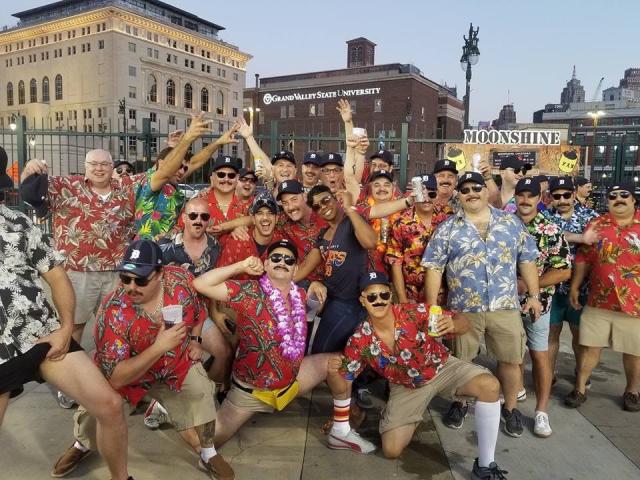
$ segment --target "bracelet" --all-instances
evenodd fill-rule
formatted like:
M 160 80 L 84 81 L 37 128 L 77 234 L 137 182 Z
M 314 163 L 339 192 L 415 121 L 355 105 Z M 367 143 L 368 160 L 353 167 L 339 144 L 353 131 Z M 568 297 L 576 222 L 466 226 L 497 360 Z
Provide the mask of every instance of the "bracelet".
M 535 300 L 540 300 L 540 298 L 539 294 L 533 295 L 527 294 L 528 298 L 537 299 Z
M 202 337 L 197 335 L 190 335 L 190 340 L 192 341 L 196 341 L 201 344 L 202 344 Z
M 484 182 L 488 181 L 492 181 L 495 179 L 491 176 L 487 177 L 483 177 L 483 179 L 486 181 Z

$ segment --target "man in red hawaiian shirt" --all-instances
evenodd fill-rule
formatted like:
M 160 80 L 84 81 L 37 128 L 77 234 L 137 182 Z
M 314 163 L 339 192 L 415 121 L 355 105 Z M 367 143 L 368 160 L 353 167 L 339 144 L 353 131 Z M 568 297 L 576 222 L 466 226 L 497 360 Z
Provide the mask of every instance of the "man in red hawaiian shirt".
M 479 457 L 475 460 L 471 478 L 476 480 L 506 478 L 494 461 L 494 455 L 500 420 L 499 383 L 485 368 L 452 357 L 445 347 L 429 334 L 429 307 L 424 304 L 392 305 L 390 284 L 384 272 L 367 272 L 360 280 L 360 301 L 366 310 L 367 317 L 350 337 L 341 360 L 332 357 L 329 363 L 328 383 L 334 398 L 334 420 L 328 441 L 329 448 L 353 450 L 364 454 L 376 448 L 368 442 L 367 449 L 363 450 L 360 445 L 344 440 L 346 433 L 351 431 L 348 420 L 351 383 L 367 365 L 390 382 L 390 397 L 380 422 L 383 453 L 388 458 L 398 458 L 410 442 L 432 398 L 437 394 L 476 398 L 475 409 Z M 438 335 L 466 333 L 470 328 L 470 323 L 463 315 L 444 312 L 437 321 Z
M 206 197 L 211 217 L 211 227 L 247 214 L 246 206 L 235 193 L 236 187 L 238 180 L 238 173 L 240 168 L 238 159 L 227 155 L 221 155 L 215 160 L 210 178 L 212 186 L 196 195 Z
M 275 409 L 282 410 L 294 397 L 308 392 L 326 378 L 327 361 L 333 354 L 304 355 L 306 332 L 305 306 L 307 294 L 292 282 L 297 265 L 298 251 L 291 241 L 283 239 L 270 245 L 264 263 L 258 257 L 250 257 L 240 262 L 210 271 L 194 280 L 194 286 L 202 294 L 217 301 L 228 302 L 237 312 L 238 351 L 233 365 L 232 388 L 218 411 L 215 440 L 217 445 L 223 444 L 238 431 L 241 426 L 257 412 L 272 413 Z M 323 302 L 326 292 L 319 283 L 313 283 L 307 291 Z M 255 280 L 238 281 L 229 279 L 242 275 L 262 275 L 259 281 Z
M 253 170 L 246 168 L 241 168 L 239 171 L 239 179 L 236 188 L 236 194 L 247 210 L 250 207 L 255 197 L 257 182 L 257 178 L 255 173 Z
M 214 435 L 216 414 L 214 402 L 215 385 L 208 377 L 199 361 L 202 355 L 200 331 L 207 311 L 191 284 L 193 277 L 184 268 L 176 266 L 163 266 L 162 251 L 157 244 L 149 240 L 140 240 L 132 243 L 127 250 L 124 261 L 119 267 L 121 286 L 110 294 L 102 304 L 96 320 L 96 362 L 111 384 L 133 407 L 147 394 L 160 401 L 170 413 L 172 422 L 178 431 L 185 431 L 195 427 L 201 447 L 198 468 L 218 478 L 230 480 L 234 478 L 233 470 L 214 448 Z M 61 477 L 73 470 L 95 444 L 92 433 L 94 421 L 81 406 L 74 416 L 76 441 L 55 464 L 53 477 Z M 168 307 L 181 310 L 170 321 Z
M 578 251 L 575 262 L 575 268 L 570 287 L 569 299 L 573 308 L 580 309 L 579 290 L 583 280 L 589 275 L 590 287 L 587 302 L 581 320 L 579 344 L 584 348 L 579 360 L 575 389 L 566 397 L 565 402 L 570 407 L 578 407 L 586 401 L 586 383 L 592 371 L 598 364 L 603 347 L 611 347 L 614 351 L 623 353 L 623 361 L 627 382 L 623 398 L 623 408 L 628 411 L 640 412 L 640 397 L 638 390 L 640 383 L 640 212 L 635 209 L 637 200 L 634 196 L 634 183 L 622 183 L 611 186 L 608 190 L 608 213 L 591 221 L 586 230 L 593 230 L 598 233 L 599 241 L 590 245 L 583 245 Z

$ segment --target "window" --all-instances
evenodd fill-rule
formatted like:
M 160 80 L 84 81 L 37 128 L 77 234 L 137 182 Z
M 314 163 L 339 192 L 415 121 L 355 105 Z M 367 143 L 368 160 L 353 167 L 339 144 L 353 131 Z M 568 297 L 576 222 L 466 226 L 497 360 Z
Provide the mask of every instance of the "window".
M 103 41 L 105 40 L 99 40 L 98 43 L 98 48 L 100 49 L 104 49 L 105 42 Z
M 91 43 L 87 43 L 86 46 L 86 51 L 89 52 L 91 51 Z
M 324 103 L 318 103 L 317 108 L 317 116 L 324 116 Z
M 184 65 L 187 69 L 189 66 L 189 60 L 185 58 L 184 63 Z
M 239 95 L 238 92 L 233 92 L 233 96 L 234 100 L 238 100 L 239 99 Z
M 149 75 L 148 80 L 148 101 L 155 103 L 158 101 L 157 96 L 157 81 L 154 75 Z
M 175 82 L 172 80 L 168 80 L 166 84 L 166 103 L 169 105 L 174 105 L 175 107 L 175 100 L 176 102 L 175 95 Z
M 14 101 L 13 100 L 13 85 L 10 81 L 7 85 L 7 106 L 13 106 Z
M 234 117 L 238 117 L 238 108 L 234 107 L 232 110 L 232 116 Z
M 30 84 L 30 103 L 37 103 L 37 83 L 35 79 L 31 79 Z
M 168 120 L 168 124 L 171 125 L 176 125 L 176 119 L 175 115 L 169 115 Z
M 226 78 L 226 70 L 223 69 L 222 72 L 222 77 L 225 78 Z
M 311 117 L 315 117 L 316 115 L 316 105 L 314 104 L 310 104 L 309 107 L 309 116 Z
M 128 93 L 128 98 L 133 99 L 135 99 L 137 96 L 137 91 L 136 87 L 132 86 L 129 86 Z
M 220 91 L 219 91 L 217 95 L 217 99 L 216 112 L 217 114 L 222 115 L 224 114 L 224 93 Z
M 18 85 L 18 103 L 20 104 L 24 104 L 25 102 L 25 86 L 23 81 L 20 81 Z
M 151 48 L 147 48 L 147 56 L 149 57 L 153 57 L 153 49 Z
M 381 111 L 382 113 L 382 100 L 381 98 L 378 98 L 374 99 L 374 112 L 380 113 Z
M 351 50 L 350 66 L 353 67 L 362 66 L 363 64 L 363 50 L 362 46 L 354 46 Z
M 128 137 L 128 146 L 129 152 L 135 153 L 136 151 L 137 153 L 137 141 L 136 137 Z
M 207 89 L 202 87 L 201 91 L 200 100 L 200 110 L 206 112 L 210 111 L 209 110 L 209 93 Z
M 157 114 L 154 112 L 150 112 L 150 121 L 153 122 L 157 122 Z
M 234 81 L 238 81 L 239 80 L 239 76 L 238 73 L 233 73 L 233 79 Z
M 290 106 L 289 104 L 289 109 L 288 114 L 289 118 L 291 118 L 295 117 L 295 105 L 291 104 Z
M 134 77 L 137 75 L 137 70 L 135 66 L 129 66 L 128 71 L 129 69 L 129 76 Z
M 287 118 L 287 107 L 288 106 L 284 105 L 279 108 L 281 108 L 280 113 L 280 118 Z
M 184 107 L 188 109 L 192 109 L 193 107 L 193 90 L 192 86 L 188 83 L 184 85 Z
M 223 133 L 224 131 L 224 124 L 221 122 L 219 122 L 218 129 L 219 133 Z
M 129 109 L 128 114 L 128 118 L 131 120 L 136 120 L 136 110 L 134 109 Z
M 45 76 L 42 81 L 42 102 L 47 103 L 50 101 L 49 85 L 49 81 L 48 77 Z
M 423 107 L 421 107 L 421 121 L 425 121 L 425 108 Z

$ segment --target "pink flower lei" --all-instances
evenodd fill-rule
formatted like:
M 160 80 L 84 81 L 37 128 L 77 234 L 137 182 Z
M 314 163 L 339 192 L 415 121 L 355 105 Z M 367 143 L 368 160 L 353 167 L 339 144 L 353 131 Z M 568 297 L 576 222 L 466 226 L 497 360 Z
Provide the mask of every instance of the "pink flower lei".
M 285 302 L 281 292 L 273 286 L 266 274 L 260 278 L 259 283 L 262 289 L 268 297 L 271 305 L 277 317 L 277 330 L 279 335 L 282 340 L 280 347 L 283 357 L 289 360 L 294 361 L 303 357 L 304 353 L 306 334 L 305 330 L 306 314 L 305 307 L 298 289 L 292 281 L 289 294 L 291 306 L 291 313 L 288 312 L 285 306 Z

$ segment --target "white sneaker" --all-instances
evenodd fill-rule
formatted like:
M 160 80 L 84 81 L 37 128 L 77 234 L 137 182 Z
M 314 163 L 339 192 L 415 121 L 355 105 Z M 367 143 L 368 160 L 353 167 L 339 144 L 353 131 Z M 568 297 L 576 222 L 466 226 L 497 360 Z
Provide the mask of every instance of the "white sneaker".
M 76 401 L 72 398 L 66 395 L 61 391 L 57 391 L 57 402 L 60 407 L 64 409 L 70 409 L 76 406 Z
M 518 392 L 517 397 L 517 402 L 522 402 L 526 401 L 527 397 L 526 389 L 524 387 L 522 390 Z M 504 395 L 501 393 L 499 396 L 500 402 L 501 404 L 505 404 Z
M 152 430 L 158 429 L 162 424 L 169 422 L 169 417 L 168 413 L 164 407 L 160 403 L 155 400 L 152 400 L 144 415 L 144 423 L 146 427 Z
M 552 430 L 550 426 L 548 415 L 547 413 L 540 411 L 535 411 L 534 435 L 545 438 L 550 436 L 552 434 Z
M 376 446 L 372 443 L 364 439 L 356 432 L 352 429 L 345 435 L 339 435 L 331 431 L 328 437 L 328 447 L 331 449 L 338 449 L 351 450 L 358 453 L 367 454 L 374 452 L 376 450 Z

